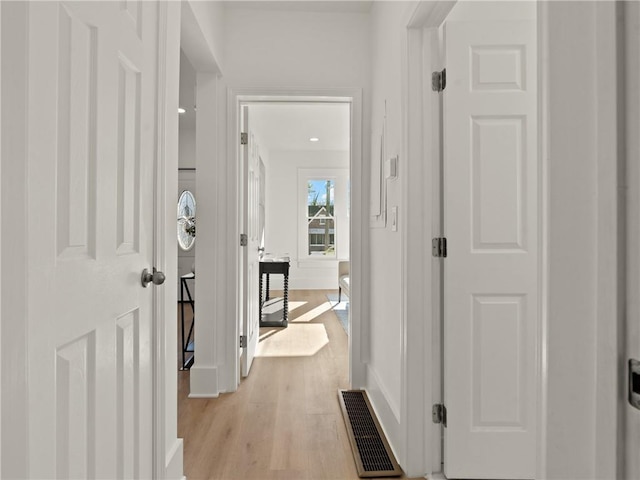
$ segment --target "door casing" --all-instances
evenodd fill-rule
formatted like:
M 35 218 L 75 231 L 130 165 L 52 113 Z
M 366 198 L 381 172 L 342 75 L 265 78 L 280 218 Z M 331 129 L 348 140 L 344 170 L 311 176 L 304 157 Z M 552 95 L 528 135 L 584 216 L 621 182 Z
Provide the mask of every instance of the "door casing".
M 424 207 L 423 221 L 432 229 L 425 232 L 427 238 L 439 236 L 442 232 L 443 199 L 442 184 L 442 103 L 440 98 L 431 91 L 431 72 L 440 71 L 445 66 L 439 29 L 457 2 L 420 2 L 408 25 L 408 58 L 407 75 L 409 100 L 407 106 L 409 131 L 407 149 L 413 155 L 424 159 L 423 184 L 431 185 L 431 190 L 425 195 L 410 187 L 407 192 L 415 200 L 421 196 Z M 442 362 L 442 326 L 444 321 L 442 279 L 442 260 L 433 260 L 422 252 L 420 245 L 407 243 L 407 257 L 416 260 L 421 257 L 428 274 L 407 269 L 406 285 L 423 284 L 425 288 L 421 298 L 419 291 L 405 297 L 405 311 L 418 311 L 428 305 L 424 311 L 430 311 L 425 326 L 421 327 L 415 318 L 406 318 L 408 331 L 422 332 L 423 346 L 431 350 L 430 358 L 421 357 L 430 366 L 421 377 L 402 368 L 408 384 L 417 383 L 424 394 L 422 403 L 412 401 L 407 388 L 402 393 L 407 396 L 408 414 L 419 415 L 424 419 L 422 431 L 415 427 L 407 433 L 417 442 L 423 437 L 421 460 L 419 455 L 407 458 L 407 468 L 409 472 L 422 467 L 427 474 L 439 474 L 442 470 L 442 455 L 441 426 L 431 423 L 431 409 L 433 404 L 442 402 L 443 383 Z M 539 120 L 538 152 L 540 178 L 540 236 L 541 254 L 540 317 L 537 332 L 537 422 L 538 426 L 537 451 L 537 478 L 543 477 L 546 470 L 545 454 L 546 448 L 546 370 L 548 269 L 547 265 L 548 185 L 547 151 L 546 106 L 547 71 L 542 52 L 546 50 L 544 30 L 546 24 L 544 6 L 538 4 L 538 62 L 539 92 L 538 98 Z M 419 359 L 420 353 L 410 349 L 404 354 L 408 358 Z M 411 225 L 411 217 L 404 224 Z
M 620 331 L 622 327 L 620 319 L 624 297 L 620 292 L 624 287 L 624 252 L 620 252 L 620 232 L 624 232 L 624 204 L 616 199 L 619 179 L 605 173 L 620 170 L 615 126 L 619 120 L 615 105 L 620 96 L 618 78 L 621 73 L 615 37 L 619 35 L 620 7 L 607 3 L 597 5 L 596 35 L 603 40 L 595 51 L 598 67 L 594 75 L 597 86 L 599 111 L 597 130 L 602 150 L 598 167 L 603 174 L 598 177 L 598 211 L 602 218 L 614 218 L 615 228 L 605 222 L 599 222 L 597 230 L 598 242 L 614 247 L 599 251 L 599 267 L 602 273 L 597 282 L 599 312 L 597 328 L 598 372 L 597 379 L 608 387 L 595 391 L 598 415 L 594 426 L 598 452 L 597 477 L 614 478 L 621 468 L 616 452 L 622 448 L 620 434 L 623 425 L 620 414 L 620 367 L 618 357 L 621 353 Z M 538 405 L 537 478 L 545 478 L 548 472 L 547 457 L 548 390 L 549 304 L 550 146 L 550 108 L 549 97 L 551 77 L 549 59 L 552 46 L 548 43 L 552 13 L 548 2 L 538 2 L 538 12 L 539 158 L 541 198 L 541 315 L 539 328 Z M 430 171 L 435 178 L 438 174 L 438 148 L 432 129 L 440 127 L 431 115 L 421 116 L 436 107 L 430 99 L 430 72 L 443 68 L 438 59 L 438 49 L 429 50 L 423 47 L 431 42 L 426 38 L 438 39 L 437 28 L 443 23 L 455 2 L 437 1 L 419 3 L 408 25 L 408 64 L 407 73 L 409 101 L 407 107 L 410 128 L 408 132 L 408 151 L 424 159 L 425 181 Z M 431 404 L 439 401 L 438 392 L 442 381 L 439 369 L 430 369 L 421 377 L 412 376 L 414 380 L 424 386 L 425 398 L 423 405 L 424 448 L 421 453 L 426 474 L 440 472 L 439 428 L 432 425 L 430 417 Z M 440 293 L 437 284 L 438 272 L 431 270 L 432 276 L 427 275 L 425 299 L 432 301 L 431 315 L 426 318 L 425 346 L 439 346 L 433 337 L 438 335 Z M 434 191 L 425 200 L 425 214 L 438 214 L 438 192 Z M 413 331 L 420 330 L 409 318 L 406 329 Z M 421 299 L 407 297 L 410 305 L 421 305 Z M 409 273 L 407 285 L 421 279 Z M 436 235 L 438 223 L 430 218 Z M 432 139 L 431 146 L 422 139 Z M 419 253 L 410 249 L 407 254 Z
M 233 262 L 229 283 L 235 286 L 235 313 L 232 318 L 239 319 L 242 311 L 241 278 L 241 252 L 238 241 L 242 222 L 239 197 L 241 190 L 240 110 L 242 105 L 264 102 L 350 103 L 351 107 L 351 150 L 350 154 L 351 188 L 350 262 L 354 288 L 350 299 L 351 327 L 352 334 L 349 338 L 349 373 L 351 386 L 355 388 L 365 385 L 365 368 L 367 328 L 361 318 L 366 318 L 363 310 L 368 303 L 363 296 L 367 289 L 364 283 L 368 277 L 364 271 L 368 248 L 365 235 L 368 224 L 363 222 L 362 185 L 363 157 L 362 148 L 362 92 L 358 89 L 328 89 L 228 88 L 227 117 L 229 126 L 227 142 L 228 158 L 233 159 L 228 166 L 228 185 L 234 190 L 228 195 L 235 200 L 235 218 L 230 218 L 228 231 L 233 235 L 230 245 L 237 245 L 233 255 L 229 256 Z M 238 356 L 239 322 L 235 321 L 234 328 L 228 328 L 225 336 L 227 348 L 225 369 L 229 370 L 227 374 L 234 374 L 236 382 L 232 385 L 220 386 L 226 391 L 235 391 L 240 382 L 239 354 Z M 360 248 L 352 248 L 355 244 Z

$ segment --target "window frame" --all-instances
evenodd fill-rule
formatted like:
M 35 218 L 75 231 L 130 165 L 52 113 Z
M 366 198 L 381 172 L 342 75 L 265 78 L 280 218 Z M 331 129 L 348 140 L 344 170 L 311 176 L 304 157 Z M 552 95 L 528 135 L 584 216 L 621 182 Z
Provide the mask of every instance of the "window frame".
M 349 168 L 322 168 L 318 169 L 298 168 L 298 221 L 297 225 L 298 239 L 298 263 L 302 268 L 306 265 L 316 267 L 327 262 L 336 262 L 344 256 L 348 258 L 349 232 L 349 216 L 348 209 L 349 203 L 348 194 Z M 329 256 L 313 255 L 309 253 L 308 206 L 308 181 L 329 180 L 334 181 L 334 211 L 333 215 L 334 223 L 334 255 Z

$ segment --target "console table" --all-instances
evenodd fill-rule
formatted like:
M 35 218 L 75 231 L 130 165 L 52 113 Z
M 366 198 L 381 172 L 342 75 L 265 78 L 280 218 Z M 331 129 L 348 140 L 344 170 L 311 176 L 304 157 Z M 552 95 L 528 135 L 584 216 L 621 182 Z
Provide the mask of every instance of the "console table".
M 181 285 L 180 299 L 181 313 L 181 325 L 182 361 L 182 366 L 179 370 L 186 370 L 190 369 L 194 361 L 194 348 L 193 333 L 195 321 L 195 315 L 194 302 L 188 285 L 187 280 L 195 280 L 195 273 L 188 273 L 180 277 Z M 187 335 L 185 338 L 185 303 L 189 303 L 192 311 L 192 322 Z M 184 295 L 186 293 L 188 300 L 185 300 Z M 186 354 L 192 354 L 188 356 L 188 358 Z
M 267 259 L 260 261 L 259 271 L 260 283 L 260 297 L 259 304 L 260 326 L 277 327 L 286 327 L 288 323 L 288 279 L 290 263 L 288 257 L 273 259 Z M 281 321 L 263 321 L 262 316 L 263 304 L 270 299 L 270 274 L 280 274 L 284 276 L 283 311 L 283 317 Z M 266 275 L 266 296 L 263 301 L 263 276 Z

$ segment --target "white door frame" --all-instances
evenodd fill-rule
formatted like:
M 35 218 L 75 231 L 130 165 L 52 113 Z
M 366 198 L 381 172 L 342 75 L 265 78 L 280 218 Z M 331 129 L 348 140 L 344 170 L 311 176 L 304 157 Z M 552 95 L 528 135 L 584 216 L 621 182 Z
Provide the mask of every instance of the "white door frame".
M 640 49 L 638 45 L 637 27 L 640 23 L 640 7 L 635 2 L 625 3 L 623 7 L 625 56 L 624 61 L 624 74 L 624 119 L 618 127 L 610 129 L 614 132 L 621 128 L 625 131 L 624 163 L 618 163 L 617 173 L 622 176 L 621 182 L 626 191 L 624 198 L 618 197 L 618 208 L 622 207 L 623 218 L 618 217 L 618 233 L 622 233 L 626 238 L 616 246 L 624 249 L 619 256 L 618 273 L 624 275 L 617 279 L 625 290 L 626 309 L 621 304 L 619 312 L 625 316 L 618 325 L 620 332 L 614 331 L 608 335 L 617 335 L 623 368 L 628 368 L 627 363 L 630 358 L 638 358 L 638 352 L 634 351 L 632 322 L 639 322 L 640 304 L 637 293 L 640 289 L 640 256 L 637 250 L 640 227 L 640 169 L 637 161 L 640 156 L 640 144 L 637 133 L 640 129 L 640 97 L 637 92 L 640 85 Z M 634 478 L 637 461 L 637 456 L 631 458 L 638 442 L 637 437 L 634 444 L 633 435 L 637 432 L 639 412 L 628 403 L 628 376 L 614 374 L 609 382 L 609 388 L 614 387 L 616 379 L 623 382 L 619 399 L 618 410 L 611 411 L 610 425 L 603 424 L 603 428 L 616 428 L 623 433 L 620 437 L 621 445 L 609 445 L 627 455 L 618 466 L 619 478 Z M 604 367 L 616 372 L 616 365 L 609 364 Z M 611 187 L 613 178 L 604 181 Z M 611 463 L 615 458 L 610 456 L 606 459 Z M 627 338 L 622 338 L 621 331 L 625 333 Z M 612 162 L 613 158 L 608 158 L 607 162 Z
M 179 84 L 180 3 L 160 2 L 158 8 L 158 41 L 157 142 L 157 148 L 154 196 L 154 225 L 153 258 L 154 266 L 172 280 L 177 274 L 175 255 L 177 244 L 175 230 L 175 207 L 177 200 L 178 140 L 178 119 L 177 115 Z M 177 300 L 176 282 L 168 281 L 160 288 L 154 289 L 152 316 L 156 320 L 153 329 L 153 478 L 181 478 L 183 469 L 182 462 L 182 441 L 177 439 L 177 426 L 173 425 L 172 419 L 177 417 L 177 406 L 176 399 L 177 381 L 175 373 L 177 361 L 175 348 L 166 348 L 176 344 L 175 307 Z M 171 447 L 167 448 L 168 438 L 172 439 Z
M 625 342 L 622 334 L 625 330 L 625 294 L 627 286 L 626 270 L 631 258 L 625 248 L 625 230 L 630 231 L 638 226 L 627 222 L 635 217 L 625 217 L 627 199 L 619 192 L 626 181 L 637 181 L 637 177 L 627 174 L 623 156 L 626 152 L 625 146 L 618 144 L 620 137 L 618 132 L 624 129 L 629 118 L 622 119 L 618 112 L 629 108 L 628 98 L 629 92 L 622 91 L 619 79 L 623 74 L 624 59 L 619 57 L 619 44 L 625 41 L 620 36 L 620 15 L 627 20 L 623 7 L 615 2 L 597 2 L 596 15 L 599 21 L 595 24 L 597 69 L 596 76 L 598 114 L 597 118 L 598 156 L 598 178 L 597 182 L 598 198 L 598 229 L 597 233 L 598 255 L 597 301 L 596 388 L 595 450 L 598 454 L 595 469 L 596 478 L 624 478 L 624 467 L 621 463 L 619 453 L 625 451 L 624 428 L 624 412 L 629 404 L 625 403 L 627 392 Z M 620 391 L 625 392 L 620 406 Z M 623 365 L 619 364 L 618 358 L 625 358 Z M 626 86 L 633 88 L 626 77 Z
M 234 200 L 231 205 L 235 207 L 229 218 L 230 245 L 235 245 L 231 259 L 229 284 L 235 286 L 234 304 L 235 308 L 233 327 L 227 328 L 226 341 L 227 346 L 225 367 L 235 380 L 235 385 L 231 385 L 231 390 L 236 390 L 240 382 L 238 349 L 239 341 L 239 326 L 242 298 L 239 287 L 241 278 L 241 250 L 239 246 L 239 235 L 241 231 L 241 216 L 239 195 L 242 179 L 240 165 L 240 112 L 241 104 L 261 102 L 342 102 L 351 104 L 351 143 L 350 162 L 351 194 L 350 255 L 352 283 L 352 298 L 350 298 L 351 324 L 351 334 L 349 338 L 349 364 L 350 384 L 354 387 L 365 386 L 365 359 L 367 354 L 368 336 L 363 308 L 368 304 L 363 293 L 369 291 L 364 283 L 368 277 L 365 270 L 368 247 L 368 222 L 362 221 L 366 216 L 364 211 L 363 190 L 362 109 L 362 92 L 358 89 L 312 89 L 258 88 L 229 88 L 228 93 L 227 117 L 228 131 L 228 183 L 230 190 L 228 198 Z
M 2 296 L 0 293 L 0 372 L 2 372 Z M 2 230 L 1 225 L 2 215 L 0 214 L 0 273 L 2 270 Z M 2 156 L 1 152 L 2 134 L 2 121 L 0 117 L 0 179 L 2 176 Z M 0 475 L 2 471 L 2 435 L 0 431 Z M 0 52 L 2 43 L 1 40 L 2 37 L 1 32 L 2 17 L 0 7 Z M 0 181 L 0 212 L 2 211 L 1 191 L 2 190 Z M 2 410 L 2 397 L 0 394 L 0 413 Z M 1 64 L 2 66 L 2 57 L 0 53 L 0 72 L 2 71 Z M 2 279 L 0 275 L 0 292 L 2 292 Z M 1 72 L 0 75 L 0 91 L 1 93 L 2 79 Z M 0 94 L 0 113 L 2 110 L 1 106 L 2 104 Z
M 442 196 L 440 155 L 442 126 L 437 116 L 424 114 L 440 110 L 438 96 L 431 94 L 431 72 L 442 69 L 438 30 L 454 7 L 456 1 L 420 1 L 407 25 L 407 61 L 403 68 L 406 75 L 407 96 L 405 100 L 407 125 L 406 149 L 410 160 L 407 167 L 409 180 L 404 194 L 414 202 L 406 201 L 407 218 L 403 220 L 408 230 L 404 239 L 403 278 L 406 293 L 403 299 L 405 349 L 403 356 L 403 415 L 413 420 L 407 424 L 407 456 L 405 470 L 411 473 L 422 471 L 431 476 L 442 472 L 442 456 L 441 427 L 431 422 L 431 406 L 442 401 L 442 360 L 441 327 L 443 319 L 441 262 L 432 259 L 428 250 L 424 248 L 424 240 L 441 234 Z M 548 284 L 548 232 L 547 103 L 547 60 L 545 1 L 538 4 L 539 128 L 538 151 L 540 179 L 540 277 L 540 315 L 537 333 L 537 422 L 538 426 L 537 451 L 537 478 L 543 478 L 546 471 L 547 370 L 546 365 L 548 310 L 547 306 Z M 412 232 L 410 228 L 422 218 L 422 229 Z M 426 320 L 416 312 L 427 312 Z M 432 190 L 424 189 L 424 185 L 430 185 Z
M 215 91 L 219 68 L 208 43 L 202 32 L 190 2 L 185 2 L 160 2 L 160 19 L 166 24 L 166 31 L 160 30 L 160 49 L 159 70 L 162 82 L 159 86 L 158 107 L 160 114 L 158 129 L 158 146 L 157 205 L 163 205 L 164 210 L 156 213 L 157 254 L 164 257 L 155 259 L 169 279 L 177 279 L 176 205 L 178 198 L 179 119 L 177 113 L 179 101 L 180 75 L 180 48 L 184 51 L 196 71 L 200 85 L 197 91 L 198 98 L 201 102 L 198 106 L 197 128 L 206 132 L 196 144 L 198 161 L 207 167 L 197 171 L 203 181 L 214 183 L 217 174 L 215 164 L 209 158 L 217 156 L 217 137 L 209 133 L 218 130 L 215 113 L 218 107 L 217 97 L 209 95 L 212 84 Z M 177 301 L 177 281 L 168 280 L 164 285 L 163 298 L 158 299 L 156 306 L 163 314 L 157 318 L 165 323 L 156 340 L 156 360 L 161 367 L 156 371 L 155 395 L 158 407 L 155 417 L 154 448 L 154 466 L 159 474 L 153 478 L 183 479 L 183 441 L 177 434 L 178 415 L 177 392 L 177 332 L 174 324 Z M 198 233 L 200 240 L 217 231 L 214 218 L 200 218 Z M 216 291 L 208 292 L 206 297 L 221 303 L 221 295 Z M 195 260 L 210 265 L 200 256 Z M 207 317 L 213 316 L 213 312 L 207 312 Z M 208 307 L 200 302 L 199 307 Z

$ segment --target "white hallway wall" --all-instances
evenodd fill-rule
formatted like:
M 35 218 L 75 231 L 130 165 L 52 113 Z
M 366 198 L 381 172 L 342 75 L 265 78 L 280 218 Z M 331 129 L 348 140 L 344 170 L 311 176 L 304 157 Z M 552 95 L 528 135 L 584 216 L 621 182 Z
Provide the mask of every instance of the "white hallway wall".
M 402 337 L 402 236 L 406 226 L 399 223 L 397 232 L 393 232 L 388 221 L 387 228 L 369 229 L 370 243 L 369 267 L 370 287 L 368 294 L 370 309 L 370 355 L 368 364 L 367 387 L 371 394 L 373 402 L 401 464 L 405 464 L 406 436 L 406 425 L 401 425 L 402 411 L 402 393 L 401 389 L 403 344 Z M 372 151 L 378 154 L 386 107 L 386 140 L 385 159 L 399 154 L 398 179 L 387 183 L 387 209 L 397 205 L 400 217 L 407 206 L 403 203 L 402 186 L 406 180 L 403 169 L 407 161 L 403 154 L 402 72 L 403 46 L 407 15 L 414 9 L 414 4 L 409 2 L 374 2 L 371 13 L 372 37 L 372 60 L 371 133 L 370 142 Z

